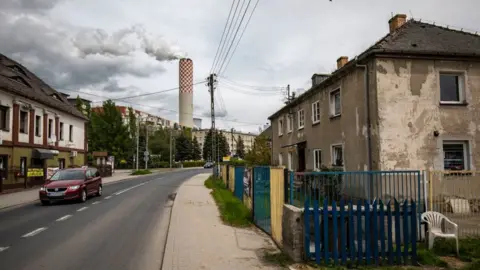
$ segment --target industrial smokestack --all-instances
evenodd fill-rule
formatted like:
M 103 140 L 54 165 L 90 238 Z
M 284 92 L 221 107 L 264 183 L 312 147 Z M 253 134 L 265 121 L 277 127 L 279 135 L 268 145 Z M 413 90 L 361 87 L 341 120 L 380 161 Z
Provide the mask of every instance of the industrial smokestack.
M 188 58 L 182 58 L 179 62 L 179 124 L 186 127 L 193 128 L 194 127 L 193 116 L 193 61 Z

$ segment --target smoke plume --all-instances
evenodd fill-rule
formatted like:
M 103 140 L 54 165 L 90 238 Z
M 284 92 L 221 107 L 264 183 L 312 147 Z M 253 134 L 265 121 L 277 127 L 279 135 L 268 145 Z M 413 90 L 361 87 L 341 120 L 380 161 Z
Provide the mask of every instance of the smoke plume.
M 83 56 L 96 54 L 118 56 L 126 56 L 140 51 L 154 58 L 159 61 L 169 61 L 179 59 L 184 55 L 178 47 L 161 37 L 156 37 L 146 32 L 143 26 L 135 25 L 129 28 L 119 30 L 110 35 L 102 29 L 89 29 L 81 31 L 74 37 L 72 41 L 74 45 L 80 52 Z

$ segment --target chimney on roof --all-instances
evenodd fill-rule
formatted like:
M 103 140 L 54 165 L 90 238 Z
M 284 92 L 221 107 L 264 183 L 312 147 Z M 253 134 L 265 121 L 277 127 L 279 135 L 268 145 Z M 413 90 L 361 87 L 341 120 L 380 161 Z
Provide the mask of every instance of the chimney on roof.
M 389 20 L 389 23 L 390 33 L 392 33 L 399 28 L 404 24 L 405 24 L 407 20 L 407 16 L 404 14 L 397 14 Z
M 343 67 L 348 61 L 348 57 L 346 56 L 342 56 L 338 58 L 337 61 L 337 69 L 339 69 Z

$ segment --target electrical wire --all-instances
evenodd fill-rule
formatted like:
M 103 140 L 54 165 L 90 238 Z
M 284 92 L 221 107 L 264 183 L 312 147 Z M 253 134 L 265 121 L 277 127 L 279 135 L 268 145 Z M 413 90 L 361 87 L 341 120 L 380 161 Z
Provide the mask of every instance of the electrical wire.
M 114 101 L 120 101 L 122 100 L 135 98 L 147 96 L 154 95 L 167 92 L 177 90 L 181 88 L 179 87 L 174 87 L 176 88 L 172 88 L 158 91 L 154 92 L 137 95 L 131 96 L 121 97 L 123 98 L 116 98 L 110 100 Z M 201 81 L 199 82 L 194 83 L 190 85 L 187 86 L 192 86 L 204 83 L 207 81 Z M 182 87 L 184 87 L 183 85 Z
M 251 0 L 249 0 L 246 8 L 243 14 L 239 24 L 236 30 L 231 43 L 230 44 L 228 49 L 225 55 L 225 57 L 220 66 L 219 72 L 222 71 L 224 65 L 230 51 L 234 43 L 235 39 L 242 24 L 249 7 L 251 3 Z
M 233 87 L 242 88 L 265 93 L 272 92 L 281 92 L 286 90 L 286 87 L 275 87 L 259 86 L 255 86 L 242 84 L 238 83 L 234 83 L 228 80 L 221 80 L 220 83 L 232 86 Z M 265 89 L 260 89 L 263 87 Z
M 232 53 L 229 58 L 225 67 L 223 70 L 219 72 L 220 75 L 224 74 L 229 66 L 230 62 L 233 57 L 244 34 L 247 28 L 254 13 L 260 0 L 257 0 L 253 8 L 252 12 L 251 12 L 243 30 L 236 44 Z
M 235 92 L 241 93 L 249 95 L 258 96 L 282 96 L 285 94 L 281 91 L 271 92 L 253 92 L 244 90 L 240 88 L 236 88 L 231 86 L 232 85 L 223 85 L 222 84 L 223 88 L 231 90 Z
M 217 48 L 217 49 L 212 66 L 209 73 L 212 73 L 213 69 L 215 64 L 218 59 L 217 59 L 223 39 L 224 38 L 228 23 L 229 20 L 232 12 L 235 1 L 236 0 L 233 0 L 230 9 L 222 34 L 219 44 Z

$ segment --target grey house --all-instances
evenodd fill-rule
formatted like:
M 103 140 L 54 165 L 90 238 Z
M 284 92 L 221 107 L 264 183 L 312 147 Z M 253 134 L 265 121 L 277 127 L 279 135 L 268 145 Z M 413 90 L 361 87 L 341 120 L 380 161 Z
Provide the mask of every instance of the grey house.
M 480 35 L 450 29 L 414 20 L 407 20 L 406 15 L 399 14 L 389 20 L 389 33 L 352 60 L 342 55 L 337 62 L 337 70 L 328 75 L 315 74 L 312 78 L 312 87 L 269 117 L 272 128 L 272 163 L 279 163 L 297 171 L 318 170 L 321 165 L 336 166 L 348 171 L 365 170 L 399 170 L 403 169 L 472 170 L 480 166 L 478 155 L 480 149 L 480 112 Z

